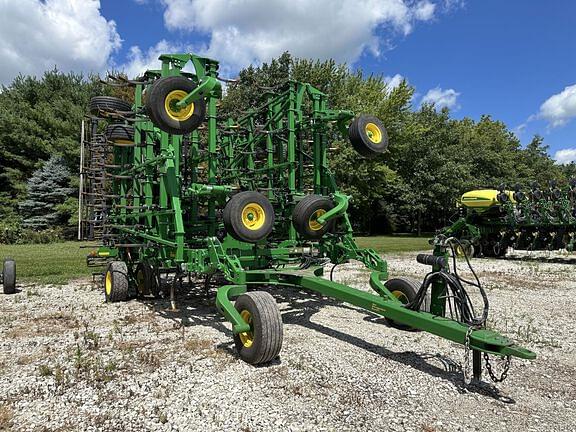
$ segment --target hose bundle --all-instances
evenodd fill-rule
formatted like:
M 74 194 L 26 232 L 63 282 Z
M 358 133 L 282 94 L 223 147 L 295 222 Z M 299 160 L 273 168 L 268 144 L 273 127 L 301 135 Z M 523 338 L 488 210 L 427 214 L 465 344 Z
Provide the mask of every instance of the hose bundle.
M 424 264 L 435 265 L 440 266 L 440 270 L 430 272 L 425 277 L 420 288 L 416 294 L 414 300 L 407 304 L 406 307 L 413 310 L 420 310 L 421 306 L 425 300 L 428 289 L 432 286 L 434 282 L 443 281 L 446 287 L 446 290 L 444 295 L 439 298 L 446 298 L 447 308 L 451 319 L 471 326 L 478 327 L 483 327 L 488 317 L 489 305 L 487 295 L 470 263 L 469 258 L 465 252 L 465 248 L 460 247 L 464 252 L 466 263 L 474 278 L 473 282 L 468 280 L 459 275 L 456 263 L 456 255 L 454 245 L 458 246 L 462 246 L 459 240 L 450 237 L 446 242 L 450 248 L 451 252 L 453 273 L 449 271 L 446 265 L 444 257 L 440 257 L 429 255 L 418 255 L 418 261 Z M 483 308 L 481 316 L 477 316 L 466 287 L 473 287 L 478 289 L 483 299 Z

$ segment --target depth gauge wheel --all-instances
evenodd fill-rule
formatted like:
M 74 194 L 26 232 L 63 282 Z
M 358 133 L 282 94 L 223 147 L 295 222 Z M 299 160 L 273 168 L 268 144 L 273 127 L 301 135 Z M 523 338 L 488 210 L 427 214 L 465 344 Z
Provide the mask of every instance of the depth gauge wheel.
M 258 192 L 252 191 L 244 191 L 233 196 L 226 205 L 223 212 L 223 219 L 226 230 L 231 236 L 240 241 L 251 243 L 255 243 L 264 239 L 271 233 L 273 229 L 275 216 L 273 207 L 267 198 Z
M 121 261 L 111 261 L 108 265 L 105 275 L 104 287 L 105 289 L 105 298 L 107 302 L 118 302 L 127 300 L 129 288 L 128 271 L 126 263 Z
M 360 154 L 368 158 L 372 158 L 386 151 L 388 144 L 388 134 L 382 122 L 377 118 L 373 116 L 359 116 L 352 121 L 349 127 L 348 132 L 350 141 L 355 150 Z
M 146 262 L 142 262 L 137 265 L 135 273 L 136 285 L 139 294 L 143 296 L 152 294 L 154 297 L 158 297 L 160 293 L 157 280 L 156 275 L 152 266 Z
M 334 229 L 335 220 L 333 219 L 322 225 L 316 220 L 334 207 L 334 203 L 330 199 L 320 195 L 309 195 L 298 202 L 294 209 L 292 220 L 295 229 L 304 239 L 319 239 Z
M 16 265 L 14 260 L 10 259 L 5 259 L 3 263 L 2 279 L 3 281 L 3 290 L 4 294 L 11 294 L 15 293 L 16 289 Z
M 466 240 L 462 240 L 454 249 L 456 254 L 458 257 L 462 257 L 467 256 L 470 260 L 474 255 L 474 247 L 470 241 Z
M 407 304 L 414 300 L 419 289 L 420 289 L 421 283 L 411 278 L 401 277 L 390 279 L 385 283 L 386 288 L 402 303 Z M 415 330 L 410 326 L 396 322 L 390 319 L 386 318 L 387 322 L 394 327 L 403 330 Z M 427 294 L 420 308 L 421 311 L 429 312 L 430 310 L 431 297 Z
M 242 295 L 235 301 L 235 307 L 239 312 L 242 317 L 250 326 L 250 331 L 234 335 L 235 346 L 241 358 L 248 363 L 253 364 L 257 364 L 266 363 L 276 358 L 279 354 L 282 346 L 283 336 L 283 328 L 281 315 L 277 305 L 274 299 L 269 293 L 262 291 L 254 291 Z
M 206 111 L 206 103 L 204 99 L 200 99 L 182 108 L 177 108 L 175 104 L 183 99 L 198 86 L 193 81 L 183 76 L 160 77 L 149 88 L 146 100 L 146 110 L 152 122 L 160 129 L 168 133 L 181 135 L 191 132 L 199 127 L 204 120 Z

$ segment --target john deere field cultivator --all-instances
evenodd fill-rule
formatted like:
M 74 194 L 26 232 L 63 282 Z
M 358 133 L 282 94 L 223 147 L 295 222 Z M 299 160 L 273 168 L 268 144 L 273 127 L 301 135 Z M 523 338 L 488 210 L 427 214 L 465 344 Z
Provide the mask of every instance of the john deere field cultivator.
M 469 256 L 503 257 L 510 247 L 518 250 L 539 251 L 566 250 L 570 252 L 574 251 L 576 240 L 576 180 L 572 180 L 566 187 L 560 188 L 555 181 L 551 181 L 546 188 L 542 188 L 536 183 L 532 183 L 527 191 L 523 191 L 521 185 L 516 185 L 513 190 L 505 190 L 504 185 L 497 190 L 491 189 L 470 191 L 462 195 L 459 205 L 459 217 L 453 225 L 441 231 L 443 235 L 452 236 L 459 239 L 462 245 L 460 249 Z
M 419 256 L 419 261 L 433 267 L 422 284 L 405 278 L 389 279 L 386 262 L 372 250 L 356 246 L 347 212 L 349 198 L 339 191 L 326 159 L 337 134 L 344 135 L 361 156 L 368 158 L 384 153 L 388 144 L 386 129 L 377 118 L 328 108 L 327 96 L 310 84 L 290 80 L 275 88 L 261 88 L 266 101 L 237 119 L 220 118 L 217 109 L 222 93 L 217 61 L 188 54 L 161 55 L 161 70 L 149 70 L 136 81 L 112 79 L 110 84 L 135 86 L 134 105 L 109 97 L 94 97 L 85 125 L 82 154 L 81 236 L 85 239 L 98 239 L 103 245 L 88 257 L 89 265 L 105 265 L 104 286 L 106 301 L 121 301 L 133 296 L 169 296 L 175 305 L 177 290 L 195 289 L 195 285 L 182 283 L 183 279 L 207 280 L 218 273 L 224 281 L 216 292 L 215 305 L 231 323 L 239 357 L 252 364 L 265 363 L 278 356 L 282 343 L 282 319 L 269 288 L 279 286 L 309 290 L 359 306 L 401 328 L 420 329 L 464 345 L 467 353 L 472 353 L 474 376 L 480 378 L 482 352 L 504 357 L 535 358 L 535 354 L 485 327 L 488 305 L 485 298 L 483 313 L 476 317 L 463 280 L 449 266 L 450 239 L 438 239 L 433 255 Z M 325 265 L 343 263 L 357 259 L 372 271 L 368 282 L 374 293 L 355 289 L 322 277 Z M 195 73 L 184 72 L 182 68 L 191 63 Z M 264 291 L 254 290 L 261 286 L 270 287 Z

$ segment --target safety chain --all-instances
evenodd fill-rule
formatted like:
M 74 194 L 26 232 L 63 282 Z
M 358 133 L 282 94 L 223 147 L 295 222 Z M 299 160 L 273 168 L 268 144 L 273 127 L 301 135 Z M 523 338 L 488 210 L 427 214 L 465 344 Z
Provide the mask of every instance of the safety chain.
M 465 384 L 468 385 L 471 383 L 472 376 L 471 378 L 470 353 L 471 349 L 470 348 L 470 336 L 473 330 L 473 326 L 469 326 L 467 330 L 465 337 L 464 350 L 464 362 L 462 366 L 463 378 Z
M 506 358 L 502 372 L 500 377 L 497 377 L 493 371 L 491 362 L 490 364 L 488 353 L 484 352 L 484 358 L 486 366 L 487 372 L 488 370 L 489 375 L 493 382 L 498 383 L 503 382 L 507 377 L 508 372 L 510 367 L 511 359 L 510 355 L 506 356 Z

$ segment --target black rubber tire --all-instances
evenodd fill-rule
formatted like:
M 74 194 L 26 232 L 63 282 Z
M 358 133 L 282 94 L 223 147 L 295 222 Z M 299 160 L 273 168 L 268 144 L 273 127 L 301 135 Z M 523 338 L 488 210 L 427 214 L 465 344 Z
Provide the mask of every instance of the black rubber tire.
M 377 118 L 373 116 L 368 116 L 362 115 L 355 118 L 349 126 L 348 133 L 350 141 L 355 150 L 364 157 L 371 158 L 383 153 L 388 149 L 388 134 L 382 122 Z M 366 130 L 367 125 L 371 124 L 380 130 L 380 140 L 377 142 L 372 141 Z
M 108 117 L 110 114 L 119 113 L 127 117 L 132 117 L 133 115 L 131 104 L 119 98 L 108 96 L 98 96 L 91 98 L 89 104 L 89 109 L 90 113 L 97 116 Z
M 3 263 L 3 290 L 4 294 L 12 294 L 16 292 L 16 262 L 12 259 L 5 259 Z
M 166 98 L 172 91 L 179 90 L 189 93 L 197 87 L 193 81 L 183 76 L 159 77 L 147 91 L 146 106 L 146 110 L 153 124 L 160 129 L 168 133 L 180 135 L 189 133 L 198 128 L 204 120 L 206 113 L 206 103 L 204 99 L 200 99 L 194 102 L 194 108 L 191 116 L 182 121 L 170 117 L 165 108 L 165 102 Z
M 118 141 L 126 143 L 134 143 L 134 127 L 130 125 L 118 124 L 111 124 L 106 127 L 105 132 L 106 138 L 110 141 L 114 142 Z
M 457 256 L 462 258 L 466 255 L 469 259 L 473 257 L 475 252 L 473 244 L 470 241 L 466 240 L 462 240 L 459 242 L 461 243 L 456 245 L 454 249 Z
M 147 262 L 142 262 L 137 265 L 134 275 L 136 280 L 136 287 L 139 295 L 145 296 L 146 295 L 152 295 L 157 298 L 160 294 L 160 291 L 158 286 L 158 282 L 153 268 Z
M 314 230 L 310 225 L 314 221 L 316 212 L 319 210 L 323 210 L 327 211 L 332 209 L 334 205 L 333 201 L 326 197 L 319 195 L 308 195 L 297 203 L 293 211 L 292 220 L 294 227 L 301 237 L 308 239 L 320 239 L 327 233 L 333 231 L 336 220 L 334 219 L 330 220 L 318 229 Z
M 251 326 L 253 337 L 252 345 L 248 347 L 243 344 L 240 335 L 234 335 L 234 339 L 235 345 L 240 357 L 249 364 L 259 364 L 266 363 L 276 358 L 279 354 L 281 350 L 283 339 L 283 325 L 281 315 L 278 307 L 273 297 L 268 292 L 260 291 L 254 291 L 242 295 L 235 301 L 235 308 L 241 313 L 245 310 L 249 311 L 251 315 Z
M 129 289 L 128 271 L 126 263 L 122 261 L 113 261 L 108 264 L 105 275 L 104 288 L 106 302 L 115 302 L 126 301 L 128 297 Z
M 223 213 L 223 220 L 226 231 L 237 240 L 249 243 L 256 243 L 266 238 L 273 231 L 275 215 L 273 207 L 269 200 L 263 195 L 255 191 L 245 191 L 232 196 L 225 206 Z M 247 227 L 242 221 L 242 216 L 244 208 L 250 203 L 257 203 L 263 210 L 264 222 L 261 228 L 253 230 Z
M 386 288 L 391 292 L 399 292 L 404 297 L 399 299 L 405 304 L 414 300 L 421 285 L 421 283 L 412 278 L 402 277 L 388 279 L 385 284 Z M 386 320 L 391 326 L 403 330 L 416 330 L 407 325 L 398 323 L 390 319 L 386 318 Z M 430 311 L 430 300 L 431 298 L 428 294 L 420 308 L 421 311 Z

